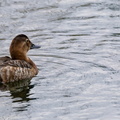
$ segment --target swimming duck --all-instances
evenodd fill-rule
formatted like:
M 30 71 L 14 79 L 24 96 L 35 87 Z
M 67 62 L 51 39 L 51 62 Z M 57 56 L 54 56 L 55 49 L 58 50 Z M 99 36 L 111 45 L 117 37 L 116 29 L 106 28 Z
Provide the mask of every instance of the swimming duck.
M 2 83 L 6 83 L 22 80 L 31 78 L 38 74 L 38 69 L 35 64 L 27 55 L 28 50 L 38 48 L 40 48 L 40 46 L 34 45 L 29 39 L 26 35 L 22 34 L 18 35 L 12 40 L 9 51 L 10 51 L 11 58 L 7 56 L 3 57 L 0 57 L 0 82 Z

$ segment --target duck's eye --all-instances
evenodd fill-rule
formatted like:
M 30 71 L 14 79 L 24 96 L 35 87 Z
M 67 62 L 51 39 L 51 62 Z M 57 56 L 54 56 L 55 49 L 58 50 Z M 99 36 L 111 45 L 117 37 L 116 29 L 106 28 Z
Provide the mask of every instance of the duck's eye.
M 30 40 L 28 39 L 26 39 L 26 43 L 29 44 L 30 42 Z
M 29 39 L 26 39 L 26 42 L 29 42 Z

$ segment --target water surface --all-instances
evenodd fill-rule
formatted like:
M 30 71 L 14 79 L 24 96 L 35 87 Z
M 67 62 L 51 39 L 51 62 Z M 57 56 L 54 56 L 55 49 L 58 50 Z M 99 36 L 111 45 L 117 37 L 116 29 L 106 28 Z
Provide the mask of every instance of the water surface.
M 0 56 L 9 56 L 9 46 L 13 38 L 18 34 L 24 33 L 30 38 L 32 42 L 42 46 L 41 49 L 33 50 L 29 51 L 28 56 L 35 62 L 39 69 L 39 74 L 31 80 L 9 86 L 0 86 L 0 120 L 119 120 L 120 118 L 120 43 L 120 0 L 87 0 L 83 1 L 77 0 L 33 0 L 10 0 L 12 1 L 2 0 L 0 4 Z

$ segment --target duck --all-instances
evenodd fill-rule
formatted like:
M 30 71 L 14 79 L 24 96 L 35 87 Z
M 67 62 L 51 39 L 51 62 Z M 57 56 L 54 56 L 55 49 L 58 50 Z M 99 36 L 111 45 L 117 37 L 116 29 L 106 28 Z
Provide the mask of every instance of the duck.
M 20 34 L 16 36 L 12 41 L 9 49 L 10 55 L 11 57 L 8 56 L 0 57 L 0 83 L 9 83 L 22 80 L 29 79 L 30 79 L 38 74 L 38 69 L 35 63 L 27 56 L 27 52 L 32 49 L 37 49 L 41 47 L 38 45 L 33 44 L 28 37 L 24 34 Z

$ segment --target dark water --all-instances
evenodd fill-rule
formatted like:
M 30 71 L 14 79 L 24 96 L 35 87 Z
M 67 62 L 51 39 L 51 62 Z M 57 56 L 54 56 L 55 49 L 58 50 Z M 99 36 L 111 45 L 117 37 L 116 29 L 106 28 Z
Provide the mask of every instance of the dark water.
M 0 120 L 119 120 L 120 118 L 120 0 L 86 0 L 82 1 L 78 0 L 13 0 L 10 1 L 6 0 L 0 0 L 0 56 L 9 55 L 9 47 L 11 40 L 18 34 L 23 33 L 30 37 L 32 42 L 40 45 L 43 47 L 37 50 L 33 50 L 28 53 L 29 57 L 36 63 L 39 69 L 39 74 L 30 81 L 24 83 L 20 83 L 19 86 L 15 85 L 11 86 L 1 86 L 0 97 Z

